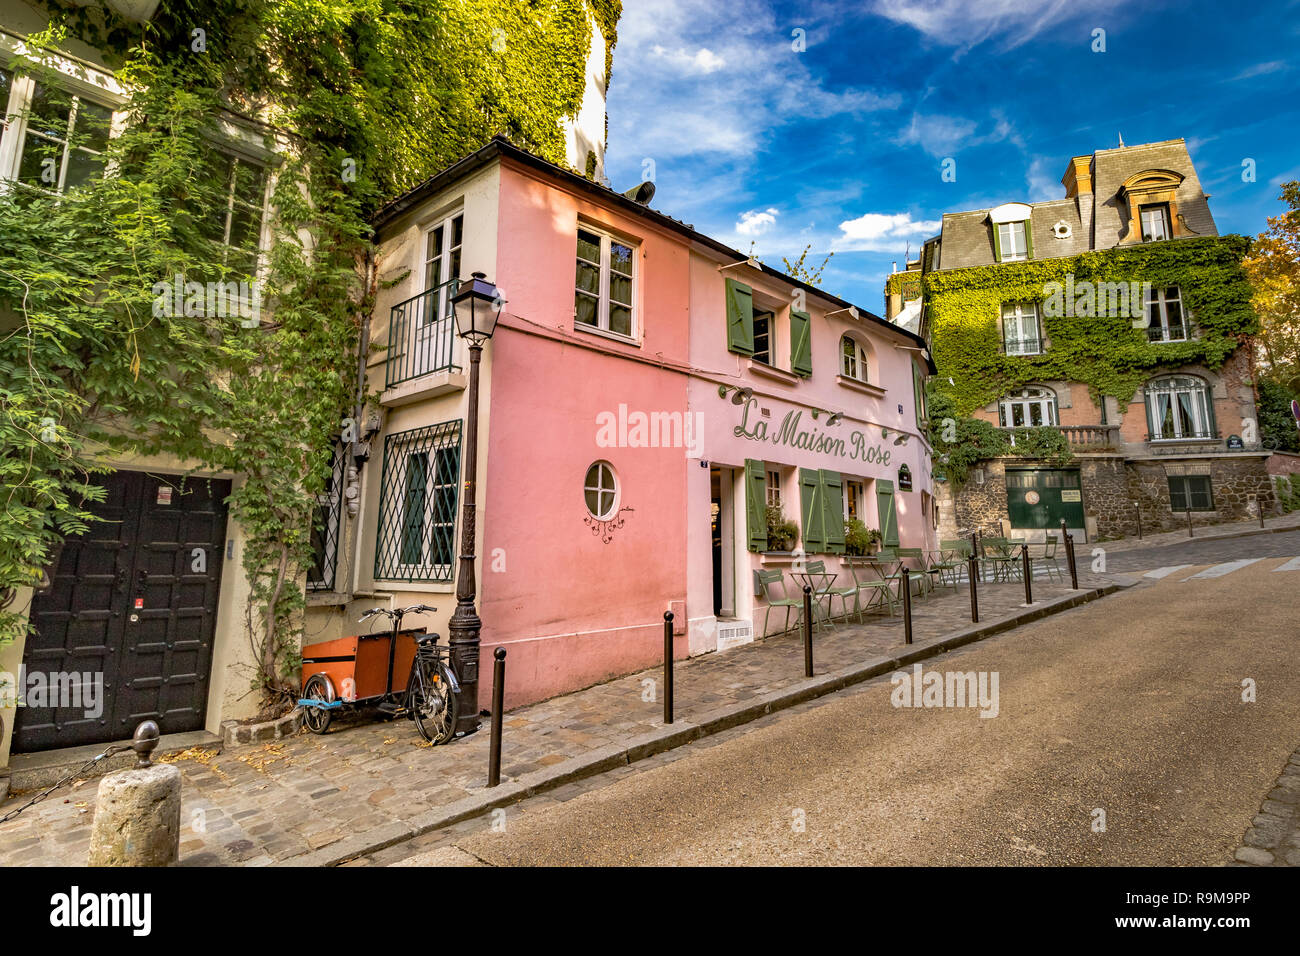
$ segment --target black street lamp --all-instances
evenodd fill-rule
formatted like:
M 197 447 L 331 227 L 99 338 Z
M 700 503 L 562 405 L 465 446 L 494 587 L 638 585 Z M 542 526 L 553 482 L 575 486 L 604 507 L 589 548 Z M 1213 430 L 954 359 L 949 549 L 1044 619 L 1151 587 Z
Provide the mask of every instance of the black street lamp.
M 448 625 L 451 663 L 461 687 L 461 700 L 455 734 L 469 734 L 479 728 L 478 681 L 481 621 L 475 609 L 476 589 L 475 572 L 476 488 L 479 372 L 483 342 L 492 337 L 504 301 L 496 287 L 480 272 L 475 272 L 469 280 L 462 281 L 452 301 L 458 335 L 467 341 L 470 355 L 470 372 L 463 476 L 462 531 L 456 593 L 457 605 Z

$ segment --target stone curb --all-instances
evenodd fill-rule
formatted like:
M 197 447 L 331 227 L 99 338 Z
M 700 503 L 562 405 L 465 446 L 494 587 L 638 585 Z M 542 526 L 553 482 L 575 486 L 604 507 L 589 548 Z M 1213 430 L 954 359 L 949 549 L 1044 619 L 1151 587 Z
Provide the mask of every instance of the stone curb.
M 445 807 L 436 808 L 409 821 L 396 821 L 358 833 L 322 848 L 275 862 L 273 866 L 330 867 L 515 803 L 575 781 L 621 767 L 834 692 L 924 660 L 1090 602 L 1137 583 L 1123 579 L 1117 583 L 1089 589 L 1048 602 L 999 622 L 973 625 L 890 657 L 877 657 L 867 662 L 804 680 L 792 686 L 709 711 L 692 721 L 680 720 L 622 742 L 607 745 L 547 768 L 469 795 Z

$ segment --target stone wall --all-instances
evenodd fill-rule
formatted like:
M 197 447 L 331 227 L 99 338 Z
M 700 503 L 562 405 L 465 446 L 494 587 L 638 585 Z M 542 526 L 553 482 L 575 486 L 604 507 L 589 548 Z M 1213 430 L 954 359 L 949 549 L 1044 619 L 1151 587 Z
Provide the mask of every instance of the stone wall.
M 1137 533 L 1136 511 L 1132 503 L 1125 463 L 1121 456 L 1078 456 L 1085 514 L 1096 519 L 1096 533 L 1099 538 L 1115 538 Z
M 1258 516 L 1251 506 L 1252 498 L 1258 498 L 1267 514 L 1275 510 L 1275 496 L 1263 455 L 1234 455 L 1163 462 L 1145 460 L 1129 461 L 1128 466 L 1130 496 L 1141 503 L 1143 532 L 1177 530 L 1187 527 L 1187 513 L 1171 511 L 1167 476 L 1178 474 L 1210 476 L 1214 505 L 1214 511 L 1190 512 L 1193 526 L 1245 519 Z

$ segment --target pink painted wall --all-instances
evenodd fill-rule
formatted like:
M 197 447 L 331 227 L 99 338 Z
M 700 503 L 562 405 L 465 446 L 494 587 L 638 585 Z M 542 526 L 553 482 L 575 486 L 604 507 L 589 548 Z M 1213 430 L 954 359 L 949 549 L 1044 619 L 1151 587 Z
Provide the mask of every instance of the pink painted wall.
M 538 700 L 651 665 L 662 659 L 662 616 L 673 601 L 684 602 L 687 506 L 682 448 L 599 446 L 597 416 L 606 411 L 685 412 L 687 377 L 657 364 L 681 365 L 687 358 L 689 296 L 687 252 L 683 243 L 642 221 L 615 212 L 503 162 L 498 227 L 498 284 L 508 301 L 492 342 L 491 418 L 486 486 L 480 493 L 481 616 L 484 620 L 481 699 L 489 701 L 492 653 L 497 645 L 507 647 L 507 707 Z M 637 250 L 636 303 L 641 339 L 629 345 L 573 328 L 576 233 L 580 218 L 632 240 Z M 585 522 L 584 475 L 597 459 L 612 463 L 619 482 L 619 506 L 632 508 L 604 542 Z

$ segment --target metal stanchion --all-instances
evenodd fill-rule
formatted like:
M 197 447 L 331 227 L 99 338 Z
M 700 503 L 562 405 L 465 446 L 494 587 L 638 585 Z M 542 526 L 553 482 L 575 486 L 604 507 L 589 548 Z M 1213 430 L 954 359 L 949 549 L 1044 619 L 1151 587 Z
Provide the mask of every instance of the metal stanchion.
M 976 576 L 978 567 L 978 560 L 973 554 L 968 560 L 968 573 L 972 623 L 978 623 L 978 609 Z
M 1137 535 L 1140 541 L 1143 537 L 1143 532 L 1141 520 L 1141 516 L 1140 503 L 1137 501 L 1133 501 L 1137 523 Z
M 1189 537 L 1194 537 L 1191 512 L 1190 507 L 1190 503 L 1187 503 L 1186 508 L 1186 514 L 1188 533 Z
M 1022 571 L 1024 580 L 1025 596 L 1025 601 L 1026 605 L 1032 605 L 1033 601 L 1031 584 L 1032 572 L 1032 567 L 1028 549 L 1028 543 L 1022 545 Z
M 905 636 L 905 644 L 912 644 L 912 613 L 910 587 L 910 571 L 905 565 L 902 570 L 901 586 L 902 590 Z
M 506 650 L 499 646 L 495 651 L 492 709 L 490 729 L 490 745 L 488 787 L 494 787 L 500 784 L 501 745 L 503 710 Z
M 664 724 L 673 724 L 673 623 L 674 615 L 670 610 L 664 613 Z
M 1264 516 L 1262 500 L 1256 495 L 1253 500 L 1257 509 L 1259 518 L 1259 524 L 1261 529 L 1265 528 L 1264 520 Z
M 1067 559 L 1072 585 L 1072 589 L 1078 590 L 1077 570 L 1076 559 L 1074 548 L 1073 536 L 1067 533 L 1066 538 Z
M 806 584 L 803 588 L 803 605 L 804 627 L 803 631 L 804 649 L 805 677 L 814 677 L 813 664 L 812 635 L 812 587 Z

